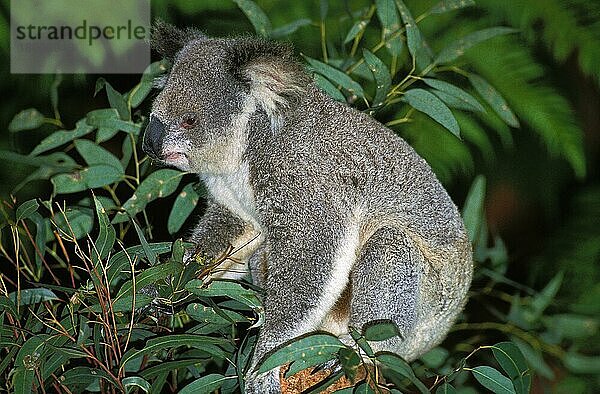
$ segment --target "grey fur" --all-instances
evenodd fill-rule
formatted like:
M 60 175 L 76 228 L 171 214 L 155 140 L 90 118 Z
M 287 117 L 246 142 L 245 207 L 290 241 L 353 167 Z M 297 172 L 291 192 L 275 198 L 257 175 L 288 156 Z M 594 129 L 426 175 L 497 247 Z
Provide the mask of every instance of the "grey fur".
M 265 324 L 261 329 L 252 364 L 254 368 L 267 353 L 287 340 L 314 330 L 326 329 L 347 340 L 347 324 L 360 328 L 371 320 L 390 319 L 397 323 L 403 337 L 377 344 L 377 350 L 392 351 L 411 361 L 442 341 L 465 302 L 472 275 L 471 248 L 459 212 L 425 161 L 407 143 L 371 117 L 335 101 L 317 88 L 292 56 L 290 47 L 253 38 L 214 39 L 193 34 L 182 44 L 184 32 L 162 25 L 154 42 L 163 53 L 174 53 L 174 63 L 165 85 L 153 104 L 152 113 L 165 127 L 158 144 L 145 143 L 145 149 L 155 157 L 181 169 L 198 173 L 211 194 L 211 205 L 190 238 L 205 254 L 216 256 L 228 247 L 252 240 L 242 257 L 248 261 L 253 280 L 264 289 Z M 253 370 L 248 373 L 246 391 L 252 393 L 279 393 L 278 369 L 259 377 Z M 191 113 L 197 118 L 193 127 L 183 126 Z M 152 142 L 158 136 L 145 137 Z

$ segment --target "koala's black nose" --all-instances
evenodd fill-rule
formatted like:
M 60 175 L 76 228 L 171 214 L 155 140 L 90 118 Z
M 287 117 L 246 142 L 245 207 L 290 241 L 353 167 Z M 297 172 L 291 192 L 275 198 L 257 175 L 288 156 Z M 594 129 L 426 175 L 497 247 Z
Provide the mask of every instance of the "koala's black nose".
M 142 148 L 149 155 L 154 158 L 159 158 L 162 148 L 162 143 L 165 131 L 165 127 L 163 123 L 155 116 L 151 114 L 150 117 L 150 121 L 145 130 Z

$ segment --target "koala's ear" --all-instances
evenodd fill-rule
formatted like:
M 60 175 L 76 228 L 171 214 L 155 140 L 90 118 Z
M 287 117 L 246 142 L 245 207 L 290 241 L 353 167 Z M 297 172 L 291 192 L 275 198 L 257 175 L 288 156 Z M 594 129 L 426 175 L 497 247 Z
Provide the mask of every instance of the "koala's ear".
M 232 40 L 229 47 L 227 48 L 230 71 L 235 77 L 243 82 L 248 86 L 250 93 L 264 109 L 270 117 L 274 128 L 281 119 L 281 115 L 284 110 L 294 105 L 295 101 L 300 99 L 305 91 L 310 80 L 300 63 L 295 60 L 291 45 L 254 38 L 245 37 Z
M 150 42 L 152 49 L 156 50 L 161 56 L 171 61 L 173 61 L 178 52 L 188 43 L 193 40 L 208 38 L 203 33 L 196 29 L 190 28 L 180 29 L 161 20 L 156 20 L 152 27 Z

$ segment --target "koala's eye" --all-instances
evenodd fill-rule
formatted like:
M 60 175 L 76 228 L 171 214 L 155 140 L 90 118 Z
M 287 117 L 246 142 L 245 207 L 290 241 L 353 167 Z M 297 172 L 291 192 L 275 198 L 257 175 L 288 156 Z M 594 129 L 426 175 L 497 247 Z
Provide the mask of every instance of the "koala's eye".
M 197 122 L 197 115 L 195 114 L 186 114 L 183 118 L 180 124 L 181 127 L 185 129 L 190 129 L 196 126 Z

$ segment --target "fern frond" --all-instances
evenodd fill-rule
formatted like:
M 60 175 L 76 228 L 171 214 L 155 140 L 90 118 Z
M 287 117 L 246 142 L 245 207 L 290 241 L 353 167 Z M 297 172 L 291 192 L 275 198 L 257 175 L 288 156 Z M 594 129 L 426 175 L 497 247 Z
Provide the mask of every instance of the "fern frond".
M 581 70 L 587 75 L 593 76 L 600 85 L 600 3 L 596 1 L 582 0 L 516 0 L 508 1 L 486 0 L 477 0 L 478 5 L 487 11 L 490 17 L 501 23 L 508 23 L 522 30 L 527 40 L 531 43 L 541 39 L 552 52 L 555 59 L 561 62 L 571 55 L 576 53 Z
M 476 71 L 490 81 L 507 100 L 510 106 L 520 119 L 530 128 L 537 133 L 552 155 L 560 156 L 567 160 L 578 177 L 583 177 L 586 171 L 582 131 L 567 100 L 554 88 L 539 82 L 545 73 L 543 67 L 537 63 L 528 50 L 521 45 L 518 36 L 505 36 L 475 47 L 467 55 L 469 62 Z
M 560 292 L 573 303 L 581 294 L 582 289 L 592 289 L 600 280 L 600 227 L 597 220 L 600 216 L 600 186 L 595 186 L 578 191 L 574 196 L 569 210 L 564 222 L 548 240 L 541 255 L 534 259 L 531 265 L 531 284 L 535 285 L 546 282 L 552 273 L 562 270 L 565 272 L 564 282 Z

